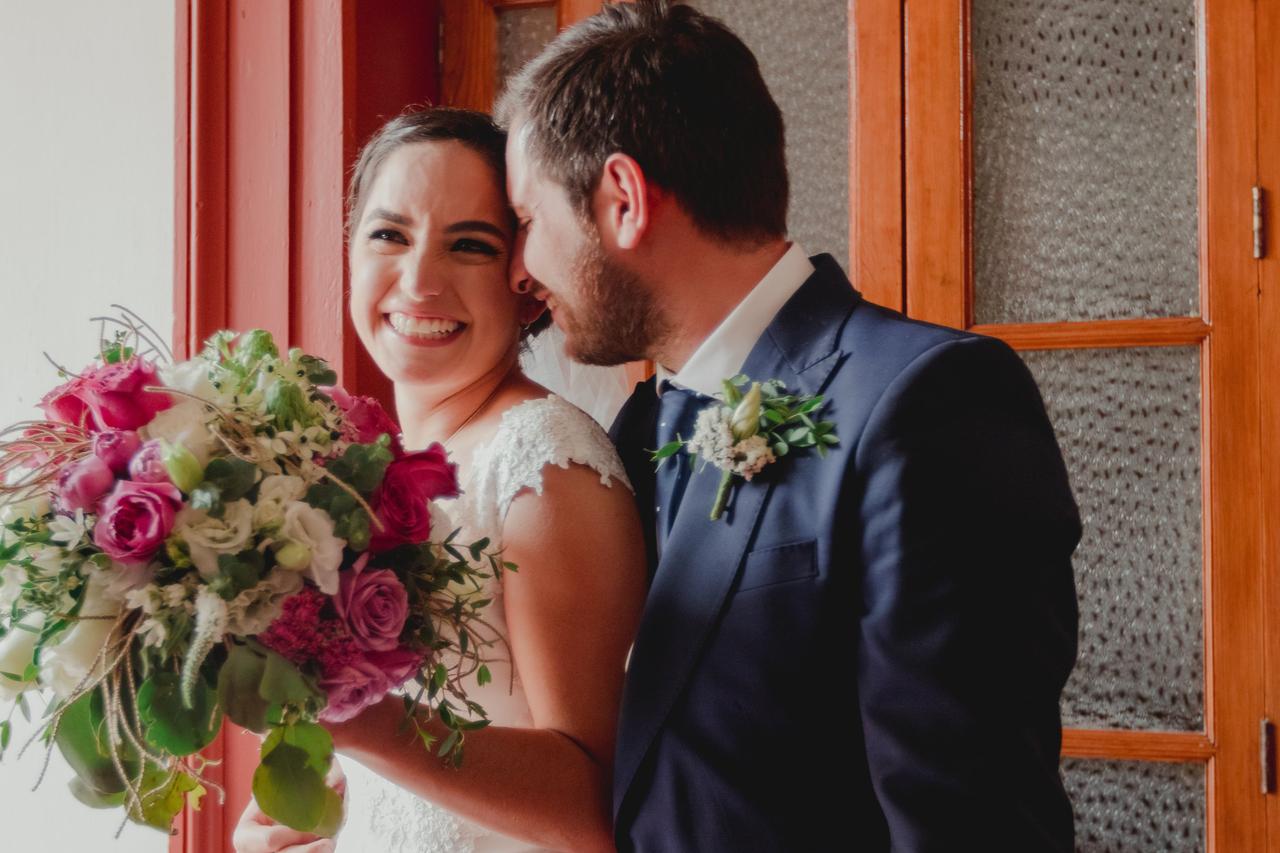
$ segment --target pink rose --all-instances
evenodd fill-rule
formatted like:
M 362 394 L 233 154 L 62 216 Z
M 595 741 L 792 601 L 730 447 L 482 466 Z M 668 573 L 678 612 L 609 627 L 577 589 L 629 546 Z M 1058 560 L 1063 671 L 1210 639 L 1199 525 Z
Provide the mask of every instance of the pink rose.
M 102 503 L 100 515 L 94 529 L 94 543 L 114 560 L 126 564 L 147 563 L 160 547 L 173 528 L 176 510 L 182 506 L 181 492 L 171 484 L 119 481 L 112 493 Z
M 109 430 L 94 434 L 93 440 L 93 453 L 104 462 L 117 474 L 125 474 L 132 458 L 142 446 L 142 441 L 136 432 L 131 430 Z
M 129 463 L 129 475 L 132 480 L 145 483 L 169 483 L 170 479 L 163 457 L 163 446 L 160 440 L 154 438 L 144 443 Z
M 380 701 L 394 685 L 388 680 L 380 667 L 370 660 L 358 657 L 332 675 L 320 679 L 319 686 L 326 694 L 328 701 L 326 707 L 319 715 L 320 720 L 333 723 L 343 722 L 354 717 L 366 708 Z
M 380 486 L 370 502 L 384 525 L 381 531 L 374 525 L 369 549 L 375 553 L 406 543 L 422 543 L 430 538 L 430 501 L 441 498 L 456 497 L 459 493 L 456 466 L 448 461 L 447 454 L 442 445 L 434 444 L 425 450 L 406 455 L 390 463 Z
M 370 651 L 387 652 L 399 647 L 399 638 L 406 621 L 408 610 L 408 595 L 395 573 L 389 570 L 362 571 L 363 565 L 359 563 L 355 569 L 342 573 L 338 595 L 334 599 L 335 608 L 352 635 L 363 648 Z
M 372 397 L 351 395 L 344 389 L 339 386 L 330 386 L 319 389 L 332 399 L 344 413 L 344 437 L 349 441 L 362 444 L 374 443 L 382 434 L 386 434 L 391 438 L 393 452 L 399 457 L 403 452 L 400 440 L 400 429 L 378 400 Z
M 173 402 L 169 394 L 145 391 L 144 388 L 161 384 L 153 364 L 135 356 L 126 362 L 106 365 L 98 369 L 90 378 L 87 402 L 100 429 L 136 429 L 146 425 L 160 412 L 172 406 Z
M 48 419 L 87 427 L 96 431 L 110 429 L 133 430 L 148 424 L 157 413 L 170 407 L 173 402 L 168 394 L 147 391 L 143 388 L 161 384 L 153 364 L 139 357 L 134 357 L 125 362 L 101 366 L 54 389 L 41 400 L 40 406 Z
M 87 392 L 88 379 L 80 377 L 76 377 L 52 390 L 42 398 L 38 405 L 48 420 L 80 426 L 92 426 L 91 412 L 84 396 Z
M 57 500 L 59 508 L 65 512 L 73 512 L 77 510 L 93 511 L 100 499 L 110 491 L 115 481 L 115 477 L 110 467 L 98 456 L 90 454 L 63 468 L 57 481 Z

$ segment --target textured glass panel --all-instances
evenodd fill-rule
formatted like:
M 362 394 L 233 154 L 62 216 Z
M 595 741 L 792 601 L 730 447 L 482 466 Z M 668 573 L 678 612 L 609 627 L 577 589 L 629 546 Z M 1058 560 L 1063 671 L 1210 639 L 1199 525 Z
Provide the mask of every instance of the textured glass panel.
M 725 22 L 756 53 L 765 81 L 783 113 L 786 128 L 791 192 L 789 211 L 789 233 L 811 254 L 829 252 L 848 270 L 848 91 L 849 81 L 847 0 L 695 0 L 691 4 Z
M 975 313 L 978 323 L 996 323 L 1194 315 L 1198 314 L 1196 49 L 1195 0 L 1045 2 L 1041 0 L 973 0 Z
M 557 31 L 557 14 L 554 6 L 510 9 L 499 13 L 499 80 L 504 81 L 537 55 L 545 45 L 553 39 Z
M 1063 698 L 1064 724 L 1072 727 L 1195 730 L 1203 729 L 1202 520 L 1200 453 L 1200 359 L 1195 347 L 1028 352 L 1023 354 L 1039 383 L 1065 456 L 1085 530 L 1074 560 L 1080 608 L 1080 657 Z
M 1205 815 L 1206 799 L 1205 768 L 1203 764 L 1124 762 L 1066 759 L 1062 763 L 1064 781 L 1074 809 L 1076 822 L 1076 850 L 1080 853 L 1145 853 L 1151 851 L 1168 851 L 1172 853 L 1192 853 L 1205 850 Z

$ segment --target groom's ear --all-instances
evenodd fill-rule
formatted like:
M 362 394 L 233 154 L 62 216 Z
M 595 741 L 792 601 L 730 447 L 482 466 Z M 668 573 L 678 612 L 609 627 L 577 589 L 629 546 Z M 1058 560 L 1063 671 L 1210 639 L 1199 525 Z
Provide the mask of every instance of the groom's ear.
M 601 180 L 595 196 L 595 212 L 602 232 L 607 232 L 611 242 L 620 250 L 634 250 L 649 229 L 652 199 L 652 191 L 639 164 L 631 157 L 623 153 L 614 153 L 607 158 L 604 164 Z

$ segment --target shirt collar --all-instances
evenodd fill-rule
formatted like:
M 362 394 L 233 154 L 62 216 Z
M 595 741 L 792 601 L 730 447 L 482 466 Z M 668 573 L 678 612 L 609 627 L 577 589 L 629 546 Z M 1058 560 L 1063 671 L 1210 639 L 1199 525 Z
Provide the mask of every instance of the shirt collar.
M 660 365 L 656 365 L 656 387 L 660 395 L 664 380 L 712 397 L 722 391 L 722 382 L 738 374 L 755 345 L 775 316 L 816 269 L 800 245 L 793 242 L 784 254 L 763 278 L 699 346 L 680 371 L 674 374 Z

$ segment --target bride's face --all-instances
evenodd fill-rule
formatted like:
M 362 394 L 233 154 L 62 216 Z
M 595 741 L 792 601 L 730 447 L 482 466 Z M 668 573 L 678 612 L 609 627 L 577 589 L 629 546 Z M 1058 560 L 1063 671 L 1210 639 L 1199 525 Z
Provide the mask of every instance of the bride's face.
M 350 234 L 351 314 L 359 337 L 380 368 L 393 382 L 434 385 L 454 389 L 472 383 L 514 356 L 518 344 L 520 299 L 509 286 L 509 263 L 513 241 L 512 224 L 505 196 L 496 174 L 481 156 L 456 141 L 405 144 L 392 152 L 381 165 L 364 198 L 361 216 Z

